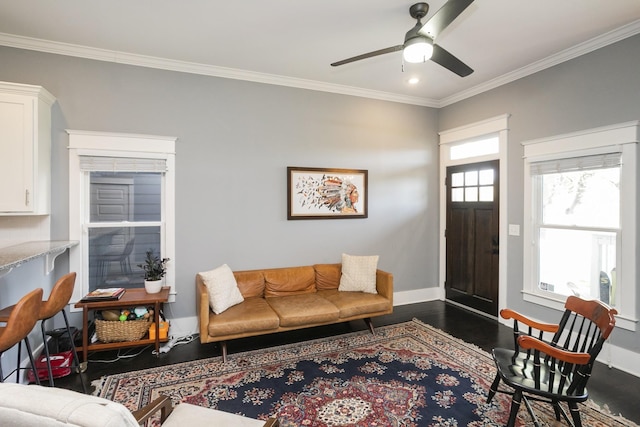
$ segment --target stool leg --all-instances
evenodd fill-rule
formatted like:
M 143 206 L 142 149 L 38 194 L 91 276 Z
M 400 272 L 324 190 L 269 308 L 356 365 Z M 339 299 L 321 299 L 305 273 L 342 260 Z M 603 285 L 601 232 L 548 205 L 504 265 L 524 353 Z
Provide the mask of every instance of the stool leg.
M 60 311 L 62 311 L 67 331 L 70 341 L 74 359 L 74 362 L 77 369 L 78 373 L 81 377 L 81 381 L 84 393 L 86 394 L 87 392 L 86 386 L 84 381 L 84 377 L 82 376 L 82 372 L 79 358 L 71 332 L 65 307 Z
M 19 374 L 20 370 L 21 354 L 21 348 L 22 342 L 21 340 L 18 344 L 17 366 L 16 375 L 16 383 L 19 383 L 20 381 Z
M 49 385 L 53 388 L 54 384 L 51 363 L 50 354 L 48 346 L 46 333 L 45 330 L 45 322 L 43 319 L 41 322 L 41 328 L 43 340 L 43 344 L 45 352 L 46 358 L 47 367 L 49 379 Z M 38 376 L 40 374 L 34 369 L 34 370 Z
M 24 340 L 32 367 L 33 370 L 35 374 L 35 380 L 37 385 L 41 385 L 39 379 L 36 369 L 35 361 L 28 338 L 29 337 L 25 337 Z M 18 364 L 18 377 L 20 368 Z

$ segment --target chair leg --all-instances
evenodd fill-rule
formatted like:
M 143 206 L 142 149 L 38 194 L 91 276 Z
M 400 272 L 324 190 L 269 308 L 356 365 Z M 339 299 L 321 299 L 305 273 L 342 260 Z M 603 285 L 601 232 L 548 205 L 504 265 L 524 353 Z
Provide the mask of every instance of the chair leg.
M 562 409 L 559 405 L 560 405 L 559 402 L 553 402 L 552 405 L 554 410 L 555 416 L 557 421 L 560 421 L 563 414 L 563 410 Z
M 490 403 L 497 392 L 500 381 L 500 376 L 501 375 L 497 374 L 490 388 L 487 399 L 487 403 Z
M 40 324 L 41 324 L 41 329 L 43 340 L 43 345 L 46 357 L 46 361 L 49 380 L 49 384 L 52 388 L 54 385 L 53 376 L 51 364 L 51 357 L 48 346 L 46 334 L 45 329 L 45 322 L 43 319 Z M 34 366 L 33 372 L 38 376 L 39 374 Z
M 522 391 L 516 390 L 513 395 L 510 413 L 507 425 L 507 427 L 514 427 L 518 411 L 521 404 L 522 396 Z
M 575 402 L 570 402 L 568 403 L 570 410 L 571 414 L 574 424 L 575 427 L 582 427 L 581 418 L 578 406 L 579 405 Z

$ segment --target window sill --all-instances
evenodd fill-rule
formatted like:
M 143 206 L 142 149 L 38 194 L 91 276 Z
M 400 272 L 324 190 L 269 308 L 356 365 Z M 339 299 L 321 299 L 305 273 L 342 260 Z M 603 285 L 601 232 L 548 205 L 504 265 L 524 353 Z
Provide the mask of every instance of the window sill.
M 525 301 L 560 311 L 564 311 L 564 300 L 560 300 L 556 298 L 526 291 L 522 291 L 524 301 Z M 616 315 L 616 327 L 635 332 L 637 329 L 638 319 L 633 318 L 623 315 Z

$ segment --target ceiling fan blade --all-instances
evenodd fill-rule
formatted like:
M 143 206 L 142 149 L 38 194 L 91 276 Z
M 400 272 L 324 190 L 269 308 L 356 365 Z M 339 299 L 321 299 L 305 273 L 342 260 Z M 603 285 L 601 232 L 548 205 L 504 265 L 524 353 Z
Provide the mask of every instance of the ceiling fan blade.
M 394 52 L 399 51 L 403 49 L 403 45 L 399 45 L 391 47 L 374 51 L 336 62 L 332 63 L 331 66 L 335 67 L 357 61 L 381 55 Z
M 430 38 L 434 39 L 462 13 L 474 0 L 450 0 L 442 6 L 422 27 L 419 32 L 430 37 Z
M 462 77 L 468 76 L 469 74 L 473 73 L 474 70 L 457 58 L 443 48 L 436 44 L 433 44 L 433 53 L 431 57 L 431 60 L 446 68 Z

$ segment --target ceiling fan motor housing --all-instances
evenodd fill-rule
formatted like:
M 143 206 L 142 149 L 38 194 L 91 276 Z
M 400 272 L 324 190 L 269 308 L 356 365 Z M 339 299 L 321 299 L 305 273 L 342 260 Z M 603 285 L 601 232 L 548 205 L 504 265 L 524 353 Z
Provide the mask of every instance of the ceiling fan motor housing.
M 419 20 L 428 14 L 429 6 L 427 3 L 416 3 L 410 7 L 410 14 L 414 19 L 418 19 Z

